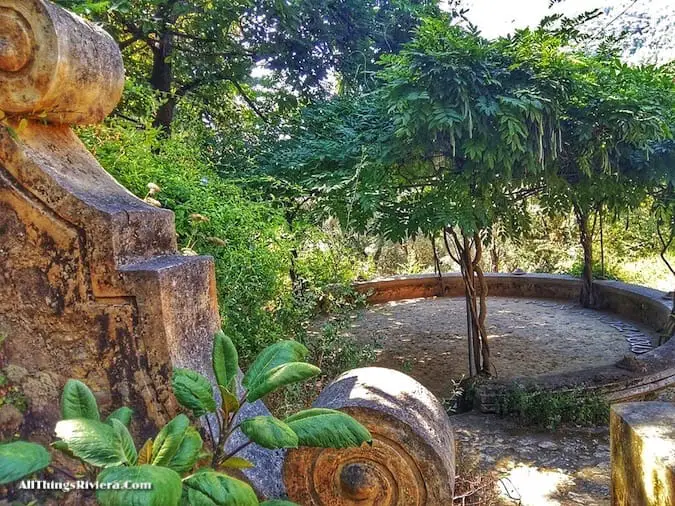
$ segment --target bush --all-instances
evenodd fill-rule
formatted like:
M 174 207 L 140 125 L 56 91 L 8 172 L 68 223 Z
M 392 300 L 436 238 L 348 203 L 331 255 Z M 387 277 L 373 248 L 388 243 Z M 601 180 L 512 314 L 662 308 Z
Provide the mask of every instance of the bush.
M 501 393 L 497 400 L 498 412 L 501 416 L 510 416 L 517 417 L 520 423 L 527 425 L 536 425 L 554 431 L 561 423 L 569 423 L 584 426 L 607 425 L 609 418 L 609 405 L 601 396 L 578 389 L 563 391 L 527 390 L 520 386 L 514 386 L 505 392 Z
M 85 128 L 78 133 L 106 170 L 138 197 L 154 199 L 175 213 L 179 246 L 185 254 L 207 254 L 215 258 L 219 301 L 224 328 L 233 338 L 245 358 L 249 358 L 266 345 L 287 335 L 290 331 L 282 327 L 275 317 L 281 303 L 287 303 L 289 258 L 290 245 L 283 237 L 284 221 L 280 213 L 267 204 L 249 201 L 238 187 L 220 178 L 199 152 L 198 144 L 183 133 L 176 133 L 169 139 L 161 139 L 154 129 L 139 129 L 120 122 L 113 122 L 108 125 Z M 161 191 L 147 189 L 149 183 L 157 185 Z

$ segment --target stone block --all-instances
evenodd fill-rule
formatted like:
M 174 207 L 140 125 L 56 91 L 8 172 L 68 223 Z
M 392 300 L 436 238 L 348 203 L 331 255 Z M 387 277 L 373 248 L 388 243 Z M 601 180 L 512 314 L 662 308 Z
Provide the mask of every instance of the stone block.
M 675 404 L 658 402 L 634 402 L 614 405 L 611 410 L 610 423 L 612 480 L 611 491 L 611 502 L 613 506 L 675 506 Z

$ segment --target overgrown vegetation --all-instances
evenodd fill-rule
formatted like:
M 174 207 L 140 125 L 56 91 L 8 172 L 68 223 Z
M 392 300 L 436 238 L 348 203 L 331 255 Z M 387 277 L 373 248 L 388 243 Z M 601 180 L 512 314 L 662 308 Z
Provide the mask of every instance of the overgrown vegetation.
M 172 388 L 177 401 L 207 428 L 206 434 L 193 426 L 186 414 L 179 414 L 162 428 L 155 438 L 147 440 L 139 451 L 128 428 L 134 412 L 128 407 L 117 408 L 102 422 L 95 397 L 84 383 L 71 379 L 65 385 L 61 400 L 61 420 L 54 429 L 58 439 L 51 446 L 69 458 L 79 461 L 78 477 L 65 469 L 54 468 L 71 479 L 85 477 L 100 484 L 96 492 L 96 501 L 103 506 L 124 506 L 135 504 L 170 506 L 204 504 L 234 504 L 242 506 L 254 506 L 261 504 L 249 484 L 227 475 L 227 471 L 250 468 L 256 464 L 240 457 L 240 452 L 253 443 L 268 449 L 307 447 L 349 448 L 372 443 L 371 435 L 361 424 L 347 414 L 330 409 L 316 408 L 298 412 L 281 420 L 272 416 L 259 416 L 243 420 L 237 415 L 244 404 L 254 402 L 286 386 L 304 381 L 321 373 L 320 369 L 304 361 L 309 351 L 297 341 L 280 341 L 265 349 L 252 364 L 241 381 L 243 392 L 239 391 L 237 377 L 240 370 L 237 350 L 231 340 L 221 331 L 214 337 L 212 368 L 220 394 L 214 394 L 211 382 L 198 372 L 186 369 L 174 369 Z M 42 470 L 51 464 L 51 456 L 41 445 L 22 441 L 0 443 L 0 485 L 6 485 Z M 233 447 L 227 443 L 238 429 L 248 438 L 246 443 Z M 263 505 L 284 504 L 292 506 L 289 501 L 265 501 Z M 130 485 L 120 489 L 121 482 Z
M 498 394 L 497 407 L 499 415 L 516 417 L 519 423 L 525 425 L 535 425 L 550 430 L 554 430 L 562 424 L 570 424 L 584 426 L 607 425 L 609 418 L 609 404 L 601 395 L 579 389 L 555 391 L 536 389 L 529 389 L 516 385 Z

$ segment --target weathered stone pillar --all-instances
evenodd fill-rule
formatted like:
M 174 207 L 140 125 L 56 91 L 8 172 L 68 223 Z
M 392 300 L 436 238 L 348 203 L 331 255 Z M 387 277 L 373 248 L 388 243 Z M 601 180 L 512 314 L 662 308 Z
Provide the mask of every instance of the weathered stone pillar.
M 611 449 L 612 506 L 675 506 L 675 404 L 658 402 L 634 402 L 614 405 L 611 410 L 610 421 Z
M 353 416 L 368 428 L 373 437 L 373 446 L 340 450 L 303 448 L 289 451 L 285 461 L 284 476 L 289 497 L 304 506 L 447 506 L 452 504 L 455 478 L 455 450 L 453 432 L 447 414 L 436 398 L 423 386 L 405 374 L 389 369 L 372 367 L 347 372 L 332 383 L 321 394 L 313 406 L 341 410 Z
M 148 206 L 116 183 L 87 151 L 68 125 L 101 122 L 120 100 L 124 79 L 122 57 L 114 40 L 100 29 L 45 0 L 0 0 L 0 110 L 5 118 L 0 125 L 0 332 L 5 338 L 3 363 L 11 365 L 14 379 L 21 384 L 30 400 L 29 424 L 51 430 L 58 413 L 58 396 L 67 377 L 82 379 L 95 391 L 102 409 L 129 403 L 137 412 L 136 420 L 149 421 L 145 429 L 166 422 L 177 410 L 169 388 L 172 366 L 183 366 L 206 372 L 210 363 L 211 338 L 219 326 L 213 263 L 210 258 L 178 256 L 172 212 Z

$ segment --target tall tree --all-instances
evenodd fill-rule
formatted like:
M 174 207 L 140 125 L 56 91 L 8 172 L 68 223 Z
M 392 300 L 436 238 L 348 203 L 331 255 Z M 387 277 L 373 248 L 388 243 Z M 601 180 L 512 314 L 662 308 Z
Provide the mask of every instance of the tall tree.
M 347 226 L 373 230 L 397 241 L 417 236 L 441 235 L 446 249 L 460 266 L 466 294 L 471 373 L 492 374 L 485 318 L 487 314 L 487 289 L 481 265 L 483 245 L 497 219 L 509 225 L 513 233 L 525 226 L 526 215 L 523 199 L 532 190 L 523 185 L 542 170 L 557 151 L 553 139 L 558 139 L 555 108 L 531 72 L 501 51 L 501 46 L 451 24 L 447 18 L 425 19 L 415 38 L 398 54 L 383 58 L 379 89 L 367 95 L 342 97 L 306 113 L 306 120 L 291 139 L 283 143 L 273 168 L 276 174 L 310 186 L 317 196 L 317 209 L 327 208 Z
M 396 48 L 410 37 L 410 31 L 416 25 L 419 11 L 435 11 L 435 0 L 310 0 L 279 1 L 275 0 L 109 0 L 103 1 L 81 0 L 57 0 L 60 4 L 83 13 L 102 24 L 116 39 L 125 53 L 127 70 L 137 82 L 145 81 L 160 94 L 162 102 L 153 119 L 154 125 L 170 131 L 178 102 L 188 94 L 197 94 L 204 88 L 214 94 L 213 85 L 220 85 L 218 93 L 235 92 L 258 116 L 265 117 L 249 85 L 251 69 L 258 65 L 275 71 L 287 87 L 302 95 L 309 96 L 323 90 L 330 76 L 336 75 L 346 82 L 356 82 L 361 74 L 368 71 L 379 53 Z

